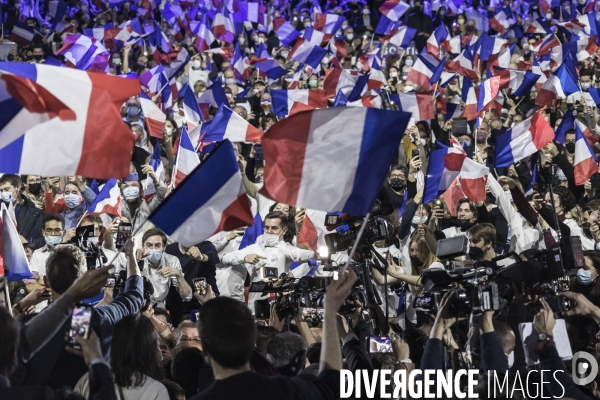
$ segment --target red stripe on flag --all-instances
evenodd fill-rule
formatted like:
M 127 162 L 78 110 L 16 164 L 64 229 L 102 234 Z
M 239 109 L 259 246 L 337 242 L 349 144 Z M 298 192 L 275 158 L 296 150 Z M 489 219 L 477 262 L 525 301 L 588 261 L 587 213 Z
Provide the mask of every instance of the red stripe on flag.
M 80 159 L 76 174 L 84 176 L 105 179 L 113 177 L 124 177 L 129 175 L 130 161 L 134 142 L 132 133 L 124 123 L 121 118 L 119 107 L 130 97 L 140 93 L 139 81 L 114 77 L 97 73 L 88 73 L 92 87 L 86 120 L 82 150 Z
M 147 123 L 148 132 L 150 136 L 162 139 L 163 137 L 163 132 L 165 123 L 147 117 L 146 119 L 145 117 L 146 125 Z
M 250 206 L 250 203 L 246 194 L 243 194 L 234 202 L 224 210 L 218 227 L 215 233 L 222 231 L 231 231 L 238 228 L 252 225 L 254 221 Z
M 260 193 L 277 201 L 289 204 L 296 204 L 301 182 L 307 142 L 309 138 L 312 112 L 304 112 L 281 120 L 269 129 L 262 138 L 262 145 L 265 156 L 265 172 L 264 185 Z
M 598 172 L 598 165 L 592 156 L 574 165 L 574 175 L 575 183 L 577 186 L 585 184 L 587 180 L 591 178 L 591 176 Z
M 302 226 L 298 238 L 298 243 L 303 244 L 314 251 L 317 251 L 318 238 L 318 234 L 316 228 L 311 220 L 307 214 L 302 222 Z

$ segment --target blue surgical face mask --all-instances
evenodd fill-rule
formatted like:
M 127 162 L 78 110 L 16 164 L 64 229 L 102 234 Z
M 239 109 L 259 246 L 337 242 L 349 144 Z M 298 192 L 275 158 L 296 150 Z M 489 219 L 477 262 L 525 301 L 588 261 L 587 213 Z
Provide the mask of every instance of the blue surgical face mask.
M 577 280 L 580 284 L 584 286 L 588 286 L 593 284 L 593 280 L 591 276 L 591 271 L 582 269 L 577 270 Z
M 405 61 L 405 65 L 409 66 L 413 66 L 414 62 L 412 59 L 408 59 Z
M 14 199 L 11 192 L 1 192 L 0 195 L 1 200 L 6 203 L 10 203 L 14 201 Z
M 138 107 L 136 106 L 129 106 L 127 109 L 128 115 L 134 117 L 138 115 L 140 111 Z
M 44 236 L 44 238 L 49 247 L 53 247 L 61 243 L 62 241 L 62 236 Z
M 78 207 L 81 203 L 81 197 L 75 194 L 69 194 L 64 197 L 64 199 L 66 204 L 69 209 L 72 209 Z
M 139 196 L 139 192 L 140 192 L 139 188 L 135 186 L 131 186 L 126 188 L 123 190 L 123 195 L 126 201 L 128 201 L 137 200 Z
M 163 251 L 161 250 L 148 250 L 148 260 L 152 263 L 157 263 L 162 259 Z

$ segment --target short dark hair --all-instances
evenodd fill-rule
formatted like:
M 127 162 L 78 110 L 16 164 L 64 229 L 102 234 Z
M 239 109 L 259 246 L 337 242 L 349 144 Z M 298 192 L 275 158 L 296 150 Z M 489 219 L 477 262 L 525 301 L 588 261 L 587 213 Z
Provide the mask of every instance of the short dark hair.
M 45 214 L 43 220 L 43 226 L 45 229 L 46 222 L 54 221 L 58 221 L 61 225 L 64 230 L 65 224 L 65 220 L 63 216 L 59 214 L 55 213 L 51 213 L 49 214 Z
M 307 346 L 303 338 L 298 334 L 290 332 L 283 332 L 271 339 L 267 346 L 267 352 L 266 359 L 284 375 L 289 376 L 295 376 L 305 365 Z
M 589 76 L 591 79 L 594 75 L 594 73 L 591 69 L 583 68 L 579 73 L 580 79 L 583 76 Z
M 181 349 L 174 357 L 171 364 L 171 375 L 174 381 L 182 387 L 187 397 L 189 397 L 197 393 L 198 387 L 198 380 L 200 372 L 206 363 L 203 356 L 202 351 L 195 347 L 187 347 Z
M 270 326 L 256 325 L 256 346 L 261 353 L 261 354 L 266 355 L 267 353 L 267 346 L 269 341 L 278 334 L 281 332 L 274 327 Z
M 22 185 L 22 181 L 20 176 L 19 175 L 9 174 L 5 174 L 0 177 L 0 185 L 4 184 L 8 182 L 9 183 L 14 187 L 18 189 L 20 189 Z
M 154 310 L 154 315 L 156 316 L 160 315 L 165 316 L 167 323 L 172 324 L 172 320 L 170 315 L 168 311 L 166 309 L 159 307 L 155 307 Z
M 266 215 L 264 220 L 271 219 L 280 219 L 281 221 L 281 227 L 283 228 L 288 226 L 288 220 L 289 222 L 288 216 L 283 213 L 284 212 L 277 211 L 274 211 L 270 212 Z
M 18 348 L 19 342 L 19 326 L 16 321 L 5 307 L 0 307 L 0 370 L 12 370 L 14 356 Z
M 81 276 L 85 273 L 87 266 L 85 258 L 82 251 L 74 245 L 58 245 L 50 255 L 46 263 L 46 275 L 52 289 L 56 292 L 62 294 Z
M 474 218 L 478 218 L 478 213 L 475 203 L 471 202 L 468 198 L 463 198 L 458 201 L 456 208 L 457 212 L 459 210 L 462 204 L 467 203 L 469 204 L 469 207 L 472 212 L 473 212 L 473 216 Z
M 218 297 L 205 303 L 200 310 L 198 326 L 203 349 L 216 363 L 225 368 L 239 368 L 249 362 L 253 352 L 256 334 L 254 319 L 249 309 L 242 303 L 229 297 Z
M 163 244 L 163 246 L 166 246 L 167 242 L 167 237 L 165 233 L 161 230 L 157 228 L 151 228 L 144 232 L 142 239 L 142 247 L 148 238 L 149 238 L 153 236 L 160 236 L 162 240 Z
M 491 243 L 492 246 L 495 246 L 496 238 L 496 230 L 493 224 L 487 223 L 478 224 L 473 227 L 469 229 L 470 237 L 475 240 L 483 239 L 484 244 Z
M 557 186 L 553 188 L 554 194 L 558 195 L 561 202 L 561 205 L 565 213 L 571 210 L 577 203 L 575 197 L 571 191 L 566 187 L 561 186 Z
M 114 375 L 116 384 L 121 387 L 142 386 L 145 381 L 145 377 L 148 376 L 156 380 L 162 380 L 164 373 L 161 356 L 158 347 L 158 336 L 152 324 L 148 318 L 139 313 L 135 313 L 127 316 L 120 320 L 115 327 L 111 347 L 111 358 L 110 362 Z

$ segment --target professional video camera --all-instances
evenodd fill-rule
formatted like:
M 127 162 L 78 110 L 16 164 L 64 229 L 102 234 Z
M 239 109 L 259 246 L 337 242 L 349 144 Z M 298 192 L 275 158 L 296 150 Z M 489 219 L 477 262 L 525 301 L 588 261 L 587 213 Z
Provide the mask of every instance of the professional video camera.
M 423 294 L 414 299 L 414 306 L 428 312 L 433 312 L 446 291 L 456 289 L 456 293 L 451 302 L 450 307 L 454 314 L 458 316 L 479 315 L 486 311 L 499 310 L 503 303 L 500 294 L 499 285 L 494 280 L 500 268 L 496 259 L 491 261 L 482 261 L 476 262 L 471 266 L 449 270 L 439 269 L 425 269 L 422 274 L 421 280 L 423 287 Z M 436 255 L 441 260 L 450 260 L 456 257 L 466 255 L 468 251 L 468 237 L 460 235 L 454 238 L 439 240 Z
M 85 226 L 76 228 L 76 234 L 70 242 L 79 248 L 84 254 L 88 270 L 95 269 L 106 264 L 108 260 L 101 247 L 98 246 L 93 240 L 89 240 L 89 238 L 95 239 L 96 234 L 94 225 Z

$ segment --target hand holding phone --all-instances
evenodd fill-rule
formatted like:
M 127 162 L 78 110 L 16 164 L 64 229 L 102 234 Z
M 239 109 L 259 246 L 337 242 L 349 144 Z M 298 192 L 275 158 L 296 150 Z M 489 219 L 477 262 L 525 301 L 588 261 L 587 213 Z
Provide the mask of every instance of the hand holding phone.
M 206 280 L 203 276 L 198 278 L 194 278 L 193 281 L 194 288 L 195 292 L 199 294 L 200 296 L 204 296 L 206 294 L 207 290 L 207 285 Z
M 69 339 L 68 343 L 70 347 L 77 349 L 81 349 L 81 347 L 76 340 L 77 336 L 80 336 L 86 339 L 89 337 L 92 312 L 92 306 L 84 304 L 78 304 L 73 307 L 72 319 L 71 324 L 71 328 L 69 332 Z

